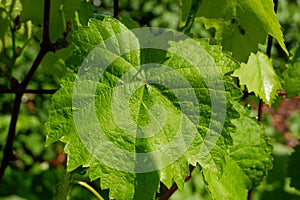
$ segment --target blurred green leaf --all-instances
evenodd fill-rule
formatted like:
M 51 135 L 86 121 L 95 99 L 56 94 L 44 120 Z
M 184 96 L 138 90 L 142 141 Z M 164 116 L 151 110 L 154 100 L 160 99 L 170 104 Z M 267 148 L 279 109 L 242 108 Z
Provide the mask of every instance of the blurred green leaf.
M 294 151 L 291 156 L 288 163 L 287 174 L 288 177 L 291 177 L 291 186 L 299 190 L 300 190 L 300 172 L 299 168 L 300 164 L 300 145 L 299 145 L 294 148 Z

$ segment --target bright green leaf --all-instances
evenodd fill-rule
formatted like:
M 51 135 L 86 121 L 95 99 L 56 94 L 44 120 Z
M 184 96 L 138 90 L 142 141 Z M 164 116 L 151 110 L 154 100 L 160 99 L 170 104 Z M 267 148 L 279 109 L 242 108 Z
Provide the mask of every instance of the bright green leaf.
M 247 196 L 247 190 L 252 188 L 260 183 L 267 172 L 272 166 L 271 154 L 272 150 L 271 146 L 266 141 L 263 128 L 258 124 L 256 120 L 249 117 L 250 112 L 243 106 L 235 102 L 233 104 L 235 109 L 240 113 L 240 118 L 231 120 L 237 129 L 231 131 L 232 143 L 228 148 L 229 154 L 225 156 L 225 161 L 223 164 L 223 173 L 219 173 L 213 172 L 207 169 L 203 169 L 204 178 L 207 183 L 207 188 L 214 199 L 245 199 Z
M 94 79 L 82 80 L 77 75 L 80 85 L 74 88 L 76 74 L 72 72 L 64 78 L 61 84 L 61 89 L 54 94 L 48 120 L 46 124 L 47 136 L 47 145 L 59 140 L 66 144 L 65 151 L 68 155 L 67 170 L 71 171 L 82 165 L 90 169 L 89 177 L 93 180 L 100 178 L 101 189 L 110 189 L 109 197 L 115 199 L 154 199 L 161 180 L 168 188 L 175 182 L 179 189 L 183 188 L 185 176 L 189 174 L 189 164 L 195 165 L 199 163 L 206 173 L 226 177 L 234 172 L 228 170 L 232 165 L 240 170 L 236 175 L 244 174 L 245 180 L 235 182 L 234 186 L 228 190 L 234 192 L 245 191 L 247 186 L 253 183 L 245 181 L 250 177 L 238 163 L 240 157 L 236 156 L 232 164 L 229 152 L 228 145 L 233 145 L 235 141 L 229 136 L 236 131 L 231 121 L 239 116 L 228 99 L 237 98 L 240 94 L 228 78 L 220 79 L 213 56 L 217 59 L 229 59 L 222 54 L 220 49 L 214 53 L 210 50 L 211 55 L 197 42 L 190 39 L 175 41 L 166 40 L 169 33 L 155 36 L 149 32 L 144 32 L 145 39 L 154 38 L 157 45 L 168 46 L 167 54 L 157 49 L 130 50 L 132 47 L 142 45 L 134 33 L 130 33 L 119 36 L 114 41 L 118 46 L 110 46 L 107 39 L 117 34 L 125 32 L 129 30 L 118 21 L 107 16 L 103 21 L 91 20 L 88 27 L 79 29 L 72 36 L 76 50 L 67 63 L 68 67 L 77 73 L 84 69 L 86 77 L 97 74 L 97 66 L 104 64 L 105 60 L 113 60 L 101 76 Z M 133 167 L 137 169 L 139 165 L 132 165 L 118 149 L 128 152 L 143 153 L 158 151 L 163 148 L 168 154 L 160 153 L 146 159 L 142 163 L 134 157 L 136 163 L 143 167 L 154 167 L 154 171 L 137 173 L 118 170 Z M 197 105 L 189 100 L 183 101 L 175 96 L 181 92 L 189 96 L 195 91 Z M 182 103 L 195 106 L 201 114 L 195 113 L 191 110 L 182 111 Z M 171 89 L 151 81 L 156 80 L 174 84 Z M 214 97 L 219 100 L 216 110 L 211 109 Z M 92 86 L 96 86 L 93 98 L 88 98 Z M 120 56 L 115 52 L 121 52 L 124 48 L 131 51 Z M 162 64 L 170 68 L 161 68 L 152 64 L 153 62 Z M 226 91 L 216 86 L 224 83 Z M 192 56 L 190 63 L 182 57 Z M 100 48 L 99 44 L 105 40 L 105 47 Z M 126 100 L 126 91 L 133 90 Z M 185 145 L 188 140 L 192 141 L 185 150 Z M 117 167 L 106 163 L 119 163 Z M 87 60 L 83 59 L 90 53 L 91 57 Z M 190 84 L 188 87 L 183 84 L 186 80 Z M 138 139 L 138 135 L 147 137 Z M 155 167 L 167 164 L 162 168 Z M 124 106 L 124 102 L 128 102 L 128 106 Z M 214 136 L 220 136 L 217 141 Z M 213 84 L 208 85 L 211 79 Z M 220 97 L 226 96 L 227 100 Z M 235 177 L 240 180 L 240 175 Z M 221 65 L 222 61 L 216 61 Z M 150 67 L 138 67 L 150 65 Z M 219 69 L 225 69 L 222 65 Z M 84 61 L 83 67 L 79 68 Z M 221 72 L 226 73 L 227 69 Z M 129 113 L 124 114 L 124 110 Z
M 207 188 L 210 192 L 211 196 L 215 199 L 224 199 L 237 200 L 246 199 L 247 197 L 247 186 L 245 182 L 249 182 L 249 180 L 247 180 L 247 176 L 245 174 L 233 159 L 228 156 L 225 157 L 225 162 L 224 171 L 222 175 L 220 176 L 219 174 L 206 169 L 204 171 L 203 169 L 203 174 L 207 183 Z
M 266 55 L 261 52 L 259 52 L 256 54 L 251 53 L 247 64 L 242 63 L 242 67 L 234 72 L 232 76 L 239 77 L 240 83 L 242 85 L 246 85 L 249 92 L 253 92 L 263 100 L 266 104 L 271 105 L 273 101 L 277 94 L 277 90 L 282 89 L 279 78 L 276 74 L 274 70 L 271 62 Z
M 233 140 L 233 144 L 229 147 L 230 153 L 231 158 L 235 160 L 239 166 L 249 178 L 251 181 L 249 188 L 258 185 L 266 174 L 268 170 L 272 169 L 272 159 L 270 155 L 272 153 L 272 149 L 271 145 L 267 142 L 267 138 L 264 134 L 264 130 L 260 124 L 258 124 L 256 119 L 250 118 L 250 111 L 238 103 L 234 102 L 234 108 L 238 111 L 240 115 L 240 119 L 233 119 L 232 122 L 236 128 L 236 132 L 231 134 Z

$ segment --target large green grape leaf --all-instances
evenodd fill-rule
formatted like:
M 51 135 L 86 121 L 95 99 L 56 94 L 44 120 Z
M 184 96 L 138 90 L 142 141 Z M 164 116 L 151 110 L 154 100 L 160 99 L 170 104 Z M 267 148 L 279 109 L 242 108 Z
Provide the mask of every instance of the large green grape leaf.
M 256 54 L 251 53 L 247 64 L 242 63 L 242 66 L 234 72 L 232 76 L 239 77 L 240 83 L 242 85 L 246 85 L 249 92 L 253 92 L 262 99 L 266 104 L 271 105 L 273 101 L 277 94 L 277 90 L 283 89 L 282 88 L 279 78 L 274 70 L 271 62 L 267 56 L 263 52 L 259 52 Z
M 293 55 L 290 61 L 286 66 L 287 66 L 287 69 L 283 72 L 284 84 L 284 89 L 287 93 L 287 97 L 299 96 L 300 94 L 300 47 L 298 44 L 298 46 L 291 50 L 291 54 Z
M 72 71 L 62 81 L 61 88 L 53 96 L 53 101 L 49 113 L 49 119 L 45 125 L 47 132 L 47 145 L 59 140 L 66 144 L 65 151 L 68 155 L 67 170 L 71 171 L 82 165 L 91 169 L 89 175 L 92 180 L 100 178 L 101 189 L 109 189 L 109 197 L 115 199 L 155 199 L 155 192 L 159 190 L 160 181 L 170 188 L 174 182 L 182 189 L 185 177 L 189 172 L 189 164 L 196 165 L 198 162 L 205 171 L 215 174 L 219 178 L 228 168 L 226 161 L 230 157 L 228 146 L 234 144 L 230 133 L 234 133 L 235 129 L 231 121 L 238 117 L 238 112 L 234 110 L 232 105 L 226 98 L 231 99 L 238 98 L 240 94 L 228 78 L 221 79 L 213 59 L 199 43 L 190 39 L 162 43 L 169 33 L 154 36 L 150 31 L 142 33 L 146 40 L 152 37 L 157 40 L 149 40 L 160 45 L 168 45 L 168 52 L 164 53 L 158 49 L 151 49 L 133 50 L 120 56 L 116 53 L 143 44 L 136 36 L 117 20 L 107 17 L 103 21 L 91 20 L 88 27 L 75 31 L 72 36 L 74 45 L 77 49 L 66 64 Z M 129 152 L 135 152 L 137 156 L 143 153 L 156 152 L 161 149 L 165 151 L 150 157 L 146 157 L 141 164 L 138 156 L 131 158 L 136 161 L 132 163 L 119 149 Z M 94 76 L 97 72 L 97 65 L 105 64 L 106 60 L 114 60 L 103 73 L 101 77 Z M 190 98 L 195 91 L 196 103 L 189 99 L 184 101 L 175 95 L 184 92 Z M 153 81 L 162 81 L 174 84 L 171 89 Z M 118 35 L 114 41 L 117 45 L 111 47 L 107 41 L 116 34 Z M 81 70 L 87 73 L 83 77 L 95 77 L 89 80 L 79 79 Z M 88 98 L 90 89 L 96 85 L 93 98 Z M 218 98 L 218 107 L 213 108 L 213 98 Z M 220 81 L 224 83 L 226 91 L 217 87 Z M 156 65 L 152 65 L 153 62 L 161 63 L 168 68 L 161 68 Z M 182 110 L 183 105 L 192 105 L 191 110 Z M 236 156 L 233 165 L 237 166 L 240 156 Z M 192 112 L 194 108 L 198 108 L 201 114 Z M 133 90 L 130 96 L 126 95 L 126 90 Z M 101 42 L 105 41 L 103 49 L 98 46 Z M 188 87 L 181 85 L 186 81 L 190 83 Z M 227 56 L 219 54 L 213 54 L 217 57 Z M 191 57 L 190 61 L 184 60 L 187 56 Z M 129 170 L 132 166 L 136 171 Z M 209 80 L 214 84 L 209 86 Z M 149 169 L 144 171 L 137 171 L 141 169 Z M 241 173 L 245 172 L 241 166 Z M 237 173 L 235 178 L 240 179 Z M 129 102 L 124 107 L 124 102 Z
M 250 52 L 256 52 L 258 47 L 258 43 L 265 43 L 267 35 L 268 34 L 272 35 L 278 42 L 284 51 L 288 54 L 288 52 L 285 46 L 282 32 L 276 15 L 274 11 L 274 5 L 272 0 L 203 0 L 198 10 L 197 17 L 202 19 L 205 25 L 206 29 L 212 28 L 216 28 L 216 38 L 221 39 L 223 48 L 232 52 L 234 57 L 241 61 L 247 61 Z M 192 1 L 183 1 L 183 20 L 186 20 Z

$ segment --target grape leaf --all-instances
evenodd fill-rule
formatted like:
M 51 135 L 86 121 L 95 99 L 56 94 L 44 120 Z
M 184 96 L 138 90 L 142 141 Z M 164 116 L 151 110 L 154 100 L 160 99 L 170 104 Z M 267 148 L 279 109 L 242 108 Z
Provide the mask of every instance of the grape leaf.
M 228 156 L 226 156 L 225 159 L 226 164 L 224 167 L 224 171 L 221 177 L 218 173 L 205 169 L 203 170 L 203 174 L 207 183 L 207 187 L 213 199 L 226 199 L 235 200 L 246 199 L 247 195 L 247 184 L 245 183 L 249 182 L 248 178 L 245 174 L 237 164 L 237 163 Z
M 241 61 L 247 61 L 250 52 L 256 52 L 258 47 L 258 43 L 265 43 L 267 34 L 271 35 L 276 39 L 283 50 L 288 54 L 287 50 L 284 43 L 283 35 L 280 29 L 280 25 L 274 11 L 274 5 L 272 0 L 228 0 L 205 0 L 202 1 L 198 10 L 197 17 L 204 21 L 206 29 L 212 28 L 216 28 L 216 38 L 221 39 L 223 48 L 232 52 L 234 57 Z M 187 12 L 189 12 L 188 5 L 183 5 L 183 15 L 186 19 Z M 183 1 L 183 4 L 191 4 L 191 1 Z
M 266 172 L 272 168 L 272 159 L 270 155 L 272 153 L 272 149 L 271 145 L 267 142 L 267 138 L 264 134 L 264 130 L 261 125 L 257 123 L 256 119 L 250 118 L 250 111 L 241 105 L 233 101 L 234 108 L 240 113 L 240 119 L 233 119 L 232 122 L 236 128 L 236 132 L 231 135 L 233 140 L 233 144 L 229 148 L 231 158 L 236 161 L 239 166 L 244 172 L 251 181 L 251 185 L 249 187 L 251 188 L 259 184 L 262 180 L 262 179 L 266 174 Z
M 291 52 L 293 55 L 289 63 L 285 65 L 287 66 L 287 69 L 283 72 L 284 84 L 284 89 L 287 93 L 287 97 L 299 96 L 300 94 L 300 55 L 299 57 L 300 47 L 298 46 L 291 50 Z
M 203 173 L 205 180 L 207 183 L 207 187 L 214 199 L 246 199 L 247 195 L 247 189 L 250 189 L 257 185 L 261 182 L 267 171 L 272 168 L 272 160 L 270 155 L 272 152 L 272 147 L 266 141 L 263 128 L 255 120 L 249 117 L 251 111 L 248 111 L 241 105 L 236 102 L 233 102 L 234 107 L 240 114 L 240 118 L 231 120 L 236 128 L 231 134 L 233 142 L 228 148 L 229 154 L 225 156 L 225 160 L 222 175 L 203 168 Z
M 236 70 L 231 76 L 239 77 L 240 83 L 242 85 L 246 85 L 249 92 L 253 92 L 263 100 L 266 104 L 271 105 L 273 101 L 277 94 L 277 90 L 282 89 L 279 78 L 274 70 L 271 62 L 267 56 L 261 52 L 258 52 L 256 55 L 252 53 L 251 54 L 247 63 L 247 64 L 242 63 L 241 68 Z
M 155 35 L 150 32 L 143 32 L 144 41 L 138 40 L 136 33 L 134 34 L 118 21 L 106 16 L 103 21 L 91 20 L 88 27 L 80 29 L 72 34 L 74 44 L 77 49 L 66 64 L 72 71 L 62 81 L 61 88 L 54 94 L 48 120 L 45 125 L 47 132 L 47 145 L 59 140 L 66 144 L 65 151 L 68 155 L 67 171 L 71 171 L 80 166 L 89 167 L 89 175 L 92 180 L 100 178 L 101 189 L 110 189 L 109 197 L 115 199 L 154 199 L 160 185 L 160 181 L 169 188 L 174 182 L 182 189 L 185 177 L 189 172 L 189 163 L 195 166 L 198 162 L 204 170 L 219 177 L 231 167 L 226 165 L 226 161 L 232 159 L 228 153 L 228 145 L 235 144 L 230 135 L 235 129 L 230 120 L 237 118 L 238 114 L 228 99 L 238 98 L 240 94 L 228 78 L 218 78 L 219 74 L 213 59 L 199 43 L 188 38 L 171 41 L 167 41 L 169 33 Z M 153 46 L 153 42 L 168 48 L 167 54 L 158 49 L 131 50 L 147 42 L 147 38 Z M 112 60 L 100 78 L 96 76 L 99 65 L 103 65 Z M 137 156 L 147 152 L 160 152 L 142 160 Z M 184 101 L 177 96 L 181 92 L 191 98 Z M 136 157 L 124 156 L 124 152 L 135 152 Z M 89 99 L 89 91 L 95 86 L 94 96 Z M 118 45 L 109 45 L 109 38 L 115 35 L 113 42 Z M 226 91 L 216 86 L 224 82 Z M 232 165 L 236 167 L 240 157 L 236 156 L 235 161 Z M 172 87 L 164 87 L 163 83 L 173 83 Z M 160 61 L 163 66 L 152 64 L 151 57 L 158 65 Z M 195 92 L 196 102 L 192 101 L 192 93 Z M 217 108 L 213 103 L 214 98 L 218 99 Z M 128 90 L 133 90 L 130 95 L 124 92 Z M 187 56 L 191 57 L 190 61 L 184 60 Z M 118 56 L 117 54 L 124 51 L 128 52 Z M 192 111 L 197 108 L 201 114 Z M 105 46 L 99 47 L 103 40 Z M 192 106 L 185 110 L 185 105 Z M 216 53 L 216 57 L 224 55 Z M 79 72 L 85 72 L 82 77 Z M 242 167 L 239 173 L 244 173 Z M 184 85 L 185 81 L 191 85 Z M 234 179 L 241 179 L 235 175 Z M 158 151 L 164 149 L 164 153 Z M 245 186 L 239 186 L 245 190 Z

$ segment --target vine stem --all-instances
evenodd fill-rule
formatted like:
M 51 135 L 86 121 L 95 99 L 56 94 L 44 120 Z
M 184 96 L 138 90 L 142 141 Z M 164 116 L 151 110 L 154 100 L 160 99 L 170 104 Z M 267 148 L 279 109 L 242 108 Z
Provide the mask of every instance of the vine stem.
M 0 94 L 7 93 L 5 94 L 10 93 L 21 93 L 26 94 L 24 93 L 39 94 L 53 94 L 58 90 L 56 89 L 51 89 L 53 90 L 49 89 L 50 90 L 44 89 L 0 89 Z
M 104 199 L 95 189 L 85 182 L 81 181 L 76 181 L 74 182 L 84 187 L 94 194 L 97 198 L 99 200 L 104 200 Z
M 114 16 L 113 14 L 114 18 L 118 19 L 116 18 L 118 18 L 119 10 L 119 1 L 118 0 L 114 0 Z
M 263 114 L 263 109 L 264 103 L 262 99 L 259 100 L 258 113 L 257 119 L 261 124 L 262 120 Z M 273 41 L 273 37 L 270 35 L 268 35 L 267 48 L 266 53 L 269 58 L 271 58 L 271 52 Z M 278 0 L 273 0 L 274 6 L 274 10 L 276 14 L 277 12 L 278 4 Z M 249 190 L 248 193 L 248 198 L 246 199 L 251 200 L 252 200 L 252 190 Z M 280 94 L 279 92 L 278 94 Z
M 183 33 L 186 34 L 190 33 L 190 31 L 196 15 L 198 11 L 200 4 L 201 1 L 197 0 L 193 0 L 191 4 L 191 8 L 187 20 L 183 29 Z

